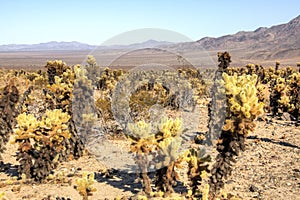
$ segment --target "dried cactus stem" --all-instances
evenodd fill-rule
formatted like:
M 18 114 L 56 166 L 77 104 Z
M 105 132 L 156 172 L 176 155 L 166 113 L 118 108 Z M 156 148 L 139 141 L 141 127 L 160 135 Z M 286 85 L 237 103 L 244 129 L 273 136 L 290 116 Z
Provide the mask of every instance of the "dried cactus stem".
M 174 170 L 175 162 L 171 162 L 168 166 L 162 167 L 162 168 L 157 170 L 156 173 L 155 185 L 158 190 L 164 192 L 164 197 L 168 197 L 170 194 L 174 192 L 173 186 L 176 184 L 176 174 Z
M 138 176 L 141 178 L 142 182 L 143 190 L 148 196 L 152 192 L 151 183 L 151 181 L 148 175 L 147 166 L 148 166 L 148 162 L 147 155 L 142 155 L 137 153 L 136 156 L 136 163 L 138 167 Z
M 197 149 L 199 150 L 194 149 L 190 149 L 190 155 L 187 157 L 190 157 L 190 159 L 188 163 L 188 173 L 187 173 L 189 180 L 189 185 L 191 190 L 194 197 L 201 197 L 202 195 L 202 193 L 200 187 L 201 186 L 205 183 L 203 183 L 205 176 L 206 178 L 206 173 L 210 171 L 208 168 L 210 164 L 206 163 L 211 161 L 211 156 L 201 157 L 198 155 L 202 153 L 201 151 L 203 150 Z M 193 162 L 193 159 L 197 158 L 196 162 L 197 163 Z
M 272 113 L 272 116 L 277 116 L 279 113 L 279 106 L 278 99 L 279 101 L 281 97 L 281 93 L 276 91 L 272 91 L 274 92 L 270 94 L 270 105 Z
M 3 153 L 5 149 L 5 145 L 8 141 L 13 128 L 16 122 L 14 118 L 18 115 L 18 111 L 15 106 L 17 103 L 19 99 L 19 93 L 18 89 L 14 86 L 13 82 L 11 82 L 4 88 L 3 92 L 3 96 L 0 100 L 0 153 Z M 2 160 L 1 156 L 0 160 Z
M 218 52 L 218 62 L 220 62 L 218 66 L 220 71 L 221 70 L 223 71 L 221 72 L 226 72 L 231 62 L 231 57 L 229 53 L 227 52 L 221 53 L 223 52 Z
M 279 70 L 280 62 L 278 61 L 276 61 L 275 66 L 275 70 L 278 71 Z
M 218 55 L 218 61 L 220 62 L 218 66 L 218 70 L 215 73 L 213 81 L 214 83 L 211 89 L 211 96 L 212 96 L 211 100 L 208 105 L 208 118 L 209 116 L 208 128 L 209 130 L 207 136 L 206 134 L 206 139 L 203 144 L 212 145 L 212 141 L 217 138 L 218 134 L 218 130 L 222 128 L 223 127 L 218 127 L 218 124 L 223 124 L 224 119 L 226 102 L 225 103 L 225 98 L 222 98 L 224 96 L 226 95 L 222 95 L 221 99 L 217 93 L 218 89 L 222 88 L 222 85 L 220 85 L 219 81 L 222 80 L 222 75 L 224 72 L 228 72 L 228 68 L 230 64 L 231 60 L 231 55 L 227 52 L 221 53 L 223 52 L 218 52 L 217 57 Z
M 245 136 L 241 134 L 236 133 L 232 134 L 231 132 L 226 131 L 222 131 L 222 133 L 219 141 L 220 141 L 217 145 L 217 150 L 219 153 L 216 159 L 216 163 L 213 166 L 211 172 L 212 176 L 210 178 L 210 194 L 217 194 L 220 190 L 220 189 L 224 187 L 224 182 L 227 177 L 231 175 L 233 163 L 234 164 L 236 162 L 234 158 L 240 154 L 238 153 L 245 150 Z

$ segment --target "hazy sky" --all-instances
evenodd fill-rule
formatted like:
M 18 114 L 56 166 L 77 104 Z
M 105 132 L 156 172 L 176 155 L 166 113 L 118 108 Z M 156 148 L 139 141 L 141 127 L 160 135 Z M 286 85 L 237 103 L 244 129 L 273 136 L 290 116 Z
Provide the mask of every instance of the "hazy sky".
M 119 34 L 137 29 L 148 28 L 152 28 L 165 29 L 176 32 L 194 41 L 206 36 L 216 37 L 228 34 L 233 34 L 242 30 L 253 30 L 259 27 L 264 26 L 268 27 L 287 22 L 300 14 L 300 0 L 248 0 L 214 0 L 111 0 L 50 0 L 0 0 L 0 44 L 10 44 L 15 43 L 27 44 L 54 41 L 77 41 L 92 44 L 101 44 L 106 41 Z

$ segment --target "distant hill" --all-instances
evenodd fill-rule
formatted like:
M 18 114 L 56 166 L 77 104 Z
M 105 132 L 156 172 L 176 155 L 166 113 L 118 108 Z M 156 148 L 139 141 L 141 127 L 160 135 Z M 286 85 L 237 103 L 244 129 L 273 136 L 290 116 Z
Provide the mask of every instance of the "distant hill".
M 61 42 L 51 41 L 51 42 L 35 44 L 16 44 L 0 45 L 0 51 L 32 51 L 51 50 L 91 50 L 96 47 L 95 46 L 82 43 L 74 41 L 72 42 Z
M 241 31 L 235 34 L 222 36 L 217 38 L 210 37 L 206 37 L 194 42 L 183 43 L 169 46 L 170 49 L 176 49 L 183 52 L 188 52 L 200 50 L 204 49 L 211 52 L 220 51 L 229 51 L 233 54 L 235 59 L 242 60 L 258 60 L 262 61 L 267 60 L 300 58 L 300 15 L 285 24 L 276 25 L 269 28 L 263 27 L 258 28 L 253 31 Z
M 149 40 L 144 42 L 127 45 L 119 45 L 103 46 L 91 45 L 74 41 L 70 42 L 59 42 L 53 41 L 45 43 L 33 44 L 16 44 L 0 45 L 0 51 L 46 51 L 65 50 L 69 51 L 76 50 L 90 50 L 99 49 L 97 50 L 106 49 L 116 49 L 114 50 L 123 49 L 132 49 L 147 48 L 151 48 L 163 45 L 168 45 L 172 44 L 171 42 L 161 41 L 151 40 Z

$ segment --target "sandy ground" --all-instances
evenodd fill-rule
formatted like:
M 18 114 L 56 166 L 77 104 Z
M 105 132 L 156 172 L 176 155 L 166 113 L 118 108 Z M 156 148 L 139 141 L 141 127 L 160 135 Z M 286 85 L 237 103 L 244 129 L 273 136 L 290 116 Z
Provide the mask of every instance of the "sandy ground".
M 278 200 L 300 200 L 300 127 L 284 121 L 276 120 L 266 117 L 267 120 L 257 122 L 256 131 L 250 135 L 246 141 L 246 151 L 241 154 L 238 158 L 238 162 L 235 164 L 233 172 L 226 182 L 225 191 L 238 196 L 242 199 L 248 200 L 253 199 Z M 141 184 L 136 181 L 136 175 L 125 170 L 114 170 L 107 175 L 103 172 L 107 170 L 107 163 L 109 163 L 109 158 L 114 156 L 108 150 L 108 161 L 104 162 L 98 161 L 94 155 L 86 155 L 79 159 L 64 163 L 61 163 L 55 171 L 55 179 L 49 180 L 45 183 L 41 184 L 34 183 L 30 181 L 15 181 L 13 177 L 17 175 L 16 168 L 18 164 L 15 159 L 16 146 L 7 143 L 7 149 L 3 156 L 4 162 L 1 166 L 0 177 L 0 193 L 4 191 L 8 200 L 30 199 L 34 200 L 51 199 L 67 199 L 78 200 L 82 199 L 74 187 L 76 179 L 80 177 L 83 172 L 95 173 L 95 181 L 94 185 L 98 190 L 88 199 L 95 200 L 112 199 L 132 196 L 141 190 Z M 205 130 L 207 122 L 207 118 L 205 114 L 205 108 L 202 108 L 203 116 L 200 123 L 199 128 Z M 115 145 L 127 146 L 126 142 L 119 139 L 115 139 L 109 142 Z M 105 147 L 101 149 L 105 152 Z

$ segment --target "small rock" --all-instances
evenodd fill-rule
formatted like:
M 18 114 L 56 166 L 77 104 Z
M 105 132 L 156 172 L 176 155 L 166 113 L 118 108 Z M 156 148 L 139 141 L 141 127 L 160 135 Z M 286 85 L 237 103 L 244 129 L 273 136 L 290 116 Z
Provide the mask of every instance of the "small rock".
M 234 183 L 234 180 L 229 180 L 225 182 L 227 183 L 225 184 L 230 184 Z
M 291 117 L 289 113 L 285 112 L 282 114 L 282 119 L 286 121 L 291 121 Z
M 19 185 L 15 186 L 13 186 L 11 190 L 13 192 L 20 192 L 21 186 Z
M 287 186 L 291 186 L 291 182 L 290 184 L 288 181 Z
M 258 192 L 259 189 L 257 189 L 259 188 L 253 185 L 252 184 L 249 188 L 249 191 L 252 192 Z
M 300 172 L 300 170 L 298 169 L 293 169 L 294 172 Z

